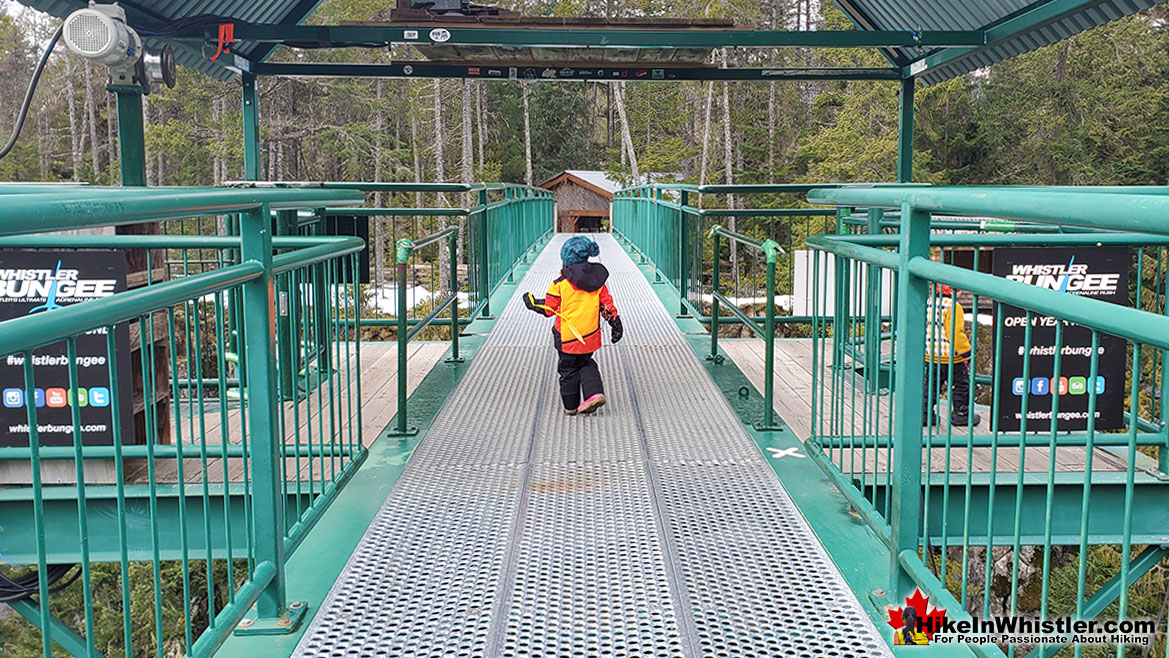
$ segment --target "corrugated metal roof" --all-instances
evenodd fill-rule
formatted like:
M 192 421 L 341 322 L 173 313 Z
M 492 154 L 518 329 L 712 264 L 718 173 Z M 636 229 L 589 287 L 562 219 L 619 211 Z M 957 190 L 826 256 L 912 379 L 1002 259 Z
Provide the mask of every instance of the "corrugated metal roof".
M 880 30 L 985 30 L 1024 13 L 1062 0 L 848 0 L 841 2 L 837 3 L 860 26 Z M 1010 36 L 989 46 L 978 49 L 961 58 L 950 61 L 928 70 L 918 78 L 927 84 L 937 83 L 1062 40 L 1078 33 L 1148 8 L 1166 0 L 1104 0 L 1097 2 L 1086 2 L 1083 7 L 1055 21 Z M 904 48 L 895 50 L 910 61 L 917 60 L 941 49 Z

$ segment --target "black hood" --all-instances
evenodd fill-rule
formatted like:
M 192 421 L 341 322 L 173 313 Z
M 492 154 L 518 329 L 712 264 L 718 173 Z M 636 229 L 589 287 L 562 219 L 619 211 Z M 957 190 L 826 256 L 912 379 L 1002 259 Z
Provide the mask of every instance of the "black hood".
M 589 292 L 599 290 L 605 283 L 609 275 L 608 270 L 601 263 L 586 262 L 562 267 L 561 275 L 577 288 Z

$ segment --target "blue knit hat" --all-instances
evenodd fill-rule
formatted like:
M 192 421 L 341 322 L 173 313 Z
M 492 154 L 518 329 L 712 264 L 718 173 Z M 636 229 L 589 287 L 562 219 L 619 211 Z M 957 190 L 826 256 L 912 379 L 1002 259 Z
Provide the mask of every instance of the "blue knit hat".
M 600 252 L 599 245 L 589 238 L 582 236 L 575 236 L 566 241 L 561 248 L 561 258 L 564 265 L 567 266 L 585 262 L 591 257 L 598 256 Z

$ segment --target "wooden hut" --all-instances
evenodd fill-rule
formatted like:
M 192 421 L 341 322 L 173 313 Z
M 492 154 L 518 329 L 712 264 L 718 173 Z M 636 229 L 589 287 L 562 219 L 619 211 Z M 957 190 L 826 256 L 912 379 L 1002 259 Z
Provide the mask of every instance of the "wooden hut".
M 609 230 L 610 209 L 615 191 L 621 188 L 620 184 L 601 171 L 567 170 L 541 184 L 540 187 L 552 191 L 557 209 L 557 232 L 597 232 Z

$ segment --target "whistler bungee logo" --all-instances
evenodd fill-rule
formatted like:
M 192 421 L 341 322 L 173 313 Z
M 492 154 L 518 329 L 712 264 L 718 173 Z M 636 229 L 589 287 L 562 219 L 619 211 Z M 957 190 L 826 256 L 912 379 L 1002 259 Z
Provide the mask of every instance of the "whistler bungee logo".
M 1121 272 L 1090 272 L 1087 264 L 1076 264 L 1074 254 L 1066 264 L 1012 264 L 1010 271 L 1004 278 L 1060 292 L 1069 292 L 1085 296 L 1103 296 L 1112 295 L 1117 292 L 1121 278 Z
M 947 622 L 946 609 L 930 605 L 929 598 L 922 593 L 920 589 L 915 589 L 914 593 L 905 599 L 907 605 L 900 607 L 887 607 L 888 618 L 887 623 L 894 628 L 893 645 L 928 645 L 936 633 L 943 629 Z
M 55 269 L 29 268 L 0 268 L 0 302 L 44 302 L 28 310 L 29 314 L 57 309 L 64 305 L 60 302 L 73 303 L 112 296 L 116 292 L 117 280 L 112 278 L 90 279 L 82 277 L 78 269 L 63 268 L 59 259 Z

